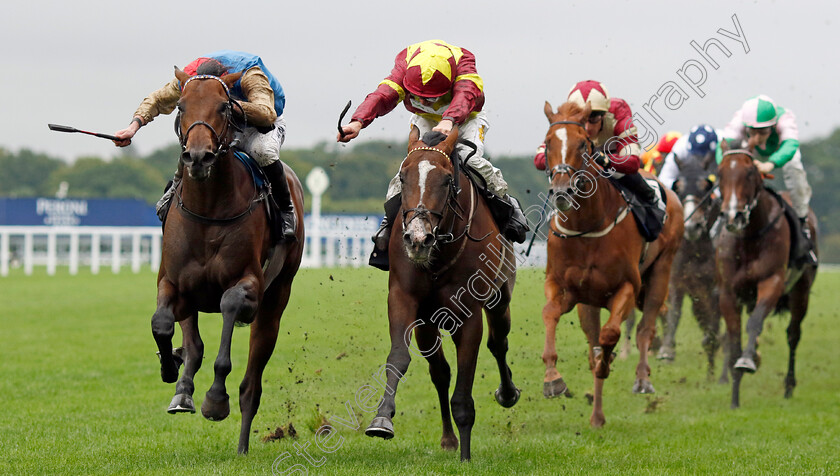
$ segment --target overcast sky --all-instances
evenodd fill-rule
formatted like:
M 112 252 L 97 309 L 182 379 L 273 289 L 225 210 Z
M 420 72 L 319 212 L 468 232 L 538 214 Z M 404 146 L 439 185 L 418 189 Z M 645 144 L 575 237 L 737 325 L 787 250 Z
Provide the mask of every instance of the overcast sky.
M 356 1 L 159 1 L 118 2 L 99 0 L 4 2 L 0 18 L 0 39 L 5 67 L 0 123 L 0 147 L 13 150 L 27 148 L 69 160 L 88 155 L 111 157 L 118 151 L 109 141 L 80 135 L 49 132 L 47 122 L 112 133 L 126 126 L 143 97 L 172 79 L 172 67 L 218 49 L 234 49 L 258 53 L 286 89 L 287 148 L 307 147 L 322 141 L 334 141 L 337 116 L 349 98 L 356 107 L 390 71 L 396 53 L 409 44 L 437 37 L 474 52 L 483 81 L 491 127 L 486 139 L 488 156 L 531 154 L 548 129 L 542 106 L 548 99 L 555 107 L 564 101 L 570 85 L 585 78 L 604 82 L 613 96 L 623 98 L 658 131 L 685 130 L 702 121 L 721 128 L 745 99 L 762 92 L 796 113 L 802 140 L 825 136 L 840 125 L 838 2 L 703 1 L 677 2 L 528 1 L 434 2 Z M 372 123 L 355 141 L 407 138 L 409 113 L 400 105 L 392 113 Z M 144 154 L 175 141 L 171 116 L 162 116 L 141 130 L 133 141 L 137 152 Z M 731 53 L 729 57 L 712 45 L 708 50 L 716 70 L 689 44 L 693 40 L 702 46 L 713 37 Z M 697 81 L 706 72 L 701 96 L 677 74 L 688 63 L 687 76 Z M 664 95 L 651 105 L 665 124 L 659 125 L 643 107 L 665 84 Z M 663 98 L 671 93 L 672 104 L 681 100 L 669 80 L 688 95 L 674 111 L 667 108 Z M 748 47 L 717 30 L 739 33 L 731 16 L 736 15 Z

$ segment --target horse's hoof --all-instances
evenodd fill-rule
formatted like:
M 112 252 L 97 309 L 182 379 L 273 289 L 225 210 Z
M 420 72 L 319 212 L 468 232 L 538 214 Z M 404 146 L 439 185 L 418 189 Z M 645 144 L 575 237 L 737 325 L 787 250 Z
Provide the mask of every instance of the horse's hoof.
M 369 427 L 365 430 L 365 434 L 370 437 L 379 437 L 387 440 L 394 437 L 393 425 L 390 418 L 381 416 L 376 416 L 373 420 Z
M 633 388 L 633 393 L 638 394 L 652 394 L 656 392 L 654 388 L 649 380 L 636 379 Z
M 515 388 L 515 396 L 511 399 L 503 399 L 501 395 L 502 385 L 496 390 L 495 395 L 496 400 L 502 407 L 507 408 L 513 407 L 518 401 L 520 397 L 521 393 L 520 389 Z
M 457 450 L 459 445 L 457 437 L 453 434 L 448 436 L 443 436 L 441 440 L 441 449 L 448 451 L 452 451 Z
M 171 414 L 180 413 L 195 413 L 195 409 L 193 400 L 191 396 L 186 394 L 176 394 L 173 398 L 167 410 L 167 412 Z
M 544 382 L 544 386 L 543 393 L 545 398 L 552 398 L 558 396 L 565 396 L 570 399 L 572 395 L 562 377 L 549 382 Z
M 734 366 L 735 369 L 743 371 L 749 373 L 755 373 L 757 369 L 757 366 L 753 359 L 745 357 L 740 357 L 736 362 Z
M 673 361 L 675 358 L 675 350 L 672 348 L 662 346 L 657 354 L 657 360 L 664 360 Z
M 788 399 L 792 398 L 793 395 L 794 387 L 786 387 L 785 391 L 784 398 Z
M 206 395 L 201 407 L 202 415 L 207 419 L 211 421 L 222 421 L 230 414 L 229 398 L 226 394 L 222 400 L 214 400 L 208 395 Z
M 591 427 L 596 428 L 600 428 L 604 426 L 606 422 L 606 420 L 603 414 L 598 414 L 600 415 L 593 414 L 590 418 L 590 423 Z

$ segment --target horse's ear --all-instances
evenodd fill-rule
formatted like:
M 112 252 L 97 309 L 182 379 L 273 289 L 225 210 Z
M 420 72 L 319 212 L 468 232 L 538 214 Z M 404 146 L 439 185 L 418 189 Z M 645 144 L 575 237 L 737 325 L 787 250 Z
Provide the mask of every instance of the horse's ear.
M 420 131 L 418 127 L 412 123 L 408 142 L 408 148 L 409 152 L 412 148 L 412 145 L 420 139 Z
M 552 117 L 554 114 L 553 109 L 551 105 L 548 101 L 545 101 L 544 110 L 544 112 L 550 123 L 551 121 L 552 123 Z
M 730 146 L 728 141 L 726 139 L 722 139 L 720 143 L 720 147 L 723 152 L 730 150 Z
M 587 122 L 592 111 L 590 103 L 587 102 L 582 112 L 581 119 L 577 122 L 585 123 Z
M 227 74 L 221 77 L 222 81 L 226 84 L 229 89 L 232 89 L 237 81 L 241 78 L 243 72 L 237 72 L 239 73 Z
M 174 67 L 175 73 L 175 77 L 180 81 L 182 85 L 190 76 L 176 66 Z
M 675 152 L 674 157 L 675 162 L 679 169 L 683 169 L 682 168 L 684 164 L 683 162 Z
M 457 125 L 454 125 L 443 144 L 444 144 L 444 150 L 450 151 L 454 150 L 455 146 L 456 146 L 459 134 L 459 129 Z

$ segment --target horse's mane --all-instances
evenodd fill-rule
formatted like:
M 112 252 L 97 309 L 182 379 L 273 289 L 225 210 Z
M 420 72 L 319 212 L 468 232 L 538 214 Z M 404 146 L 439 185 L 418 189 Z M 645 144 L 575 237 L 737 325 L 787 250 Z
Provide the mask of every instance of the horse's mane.
M 447 139 L 447 135 L 441 132 L 437 131 L 429 131 L 424 134 L 422 138 L 422 142 L 431 147 L 433 147 L 441 142 L 446 139 Z
M 433 147 L 437 145 L 448 137 L 447 135 L 441 132 L 437 131 L 429 131 L 424 134 L 421 140 L 429 147 Z M 459 155 L 457 146 L 450 155 L 451 160 L 459 160 Z

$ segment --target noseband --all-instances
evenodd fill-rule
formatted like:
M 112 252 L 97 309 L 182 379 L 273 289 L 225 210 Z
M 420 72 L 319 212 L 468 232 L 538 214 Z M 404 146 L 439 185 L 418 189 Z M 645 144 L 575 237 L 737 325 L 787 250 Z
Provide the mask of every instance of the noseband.
M 228 139 L 230 128 L 242 132 L 243 127 L 236 124 L 233 120 L 233 108 L 238 107 L 244 119 L 245 115 L 241 105 L 231 98 L 230 90 L 221 78 L 211 75 L 197 75 L 191 77 L 185 81 L 181 87 L 182 92 L 190 81 L 210 79 L 218 81 L 222 85 L 227 97 L 227 104 L 222 114 L 224 121 L 225 127 L 221 135 L 208 123 L 204 121 L 195 121 L 187 128 L 186 132 L 182 134 L 181 129 L 181 111 L 180 106 L 176 116 L 175 125 L 175 131 L 178 137 L 182 151 L 185 151 L 189 133 L 197 126 L 203 126 L 208 128 L 213 135 L 218 147 L 214 154 L 216 159 L 225 154 L 233 147 L 237 146 L 237 141 Z
M 568 174 L 572 176 L 580 171 L 568 164 L 562 163 L 563 164 L 558 164 L 549 169 L 547 168 L 545 172 L 548 177 L 549 182 L 553 182 L 553 180 L 557 175 Z M 574 121 L 558 121 L 550 123 L 550 128 L 556 125 L 576 125 L 584 129 L 584 135 L 589 146 L 590 153 L 592 149 L 592 142 L 586 133 L 586 130 L 584 124 Z

